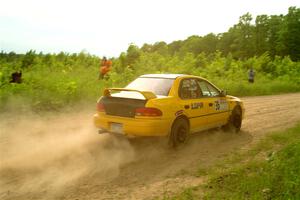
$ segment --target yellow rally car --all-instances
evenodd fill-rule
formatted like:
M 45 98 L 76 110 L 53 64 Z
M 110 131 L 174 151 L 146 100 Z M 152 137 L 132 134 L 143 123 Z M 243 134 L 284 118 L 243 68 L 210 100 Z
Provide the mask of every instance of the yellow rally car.
M 201 131 L 217 127 L 222 127 L 226 129 L 234 129 L 234 131 L 239 131 L 241 126 L 244 115 L 244 108 L 243 103 L 239 98 L 227 95 L 206 79 L 197 76 L 177 74 L 147 74 L 139 77 L 124 88 L 109 88 L 104 90 L 104 95 L 97 101 L 97 112 L 94 116 L 94 125 L 99 128 L 99 133 L 108 132 L 130 136 L 168 136 L 172 145 L 175 146 L 185 141 L 187 134 Z

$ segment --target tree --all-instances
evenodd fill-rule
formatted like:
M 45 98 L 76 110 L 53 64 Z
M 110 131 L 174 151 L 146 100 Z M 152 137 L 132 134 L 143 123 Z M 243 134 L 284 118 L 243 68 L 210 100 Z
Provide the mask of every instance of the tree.
M 126 65 L 131 65 L 135 63 L 139 58 L 141 53 L 140 52 L 139 48 L 135 45 L 134 44 L 130 44 L 130 46 L 128 47 L 126 56 L 125 61 Z
M 156 42 L 152 47 L 152 51 L 155 52 L 156 52 L 162 55 L 167 55 L 168 53 L 168 47 L 166 43 L 162 41 L 160 42 Z
M 259 56 L 263 54 L 264 52 L 268 51 L 268 43 L 269 39 L 270 39 L 268 34 L 269 28 L 269 17 L 266 15 L 260 15 L 256 17 L 255 24 L 255 54 Z
M 201 53 L 201 43 L 202 37 L 194 35 L 189 37 L 185 40 L 184 40 L 182 45 L 180 49 L 181 54 L 184 55 L 184 54 L 189 52 L 194 54 L 195 55 L 199 55 L 197 54 Z
M 168 50 L 169 54 L 173 56 L 175 53 L 179 52 L 179 51 L 181 48 L 183 44 L 184 43 L 180 40 L 178 40 L 173 42 L 169 44 L 168 45 Z
M 34 62 L 36 55 L 35 51 L 31 50 L 25 54 L 22 60 L 22 68 L 27 68 L 33 65 L 34 63 Z
M 251 14 L 247 13 L 242 16 L 241 16 L 238 24 L 234 26 L 234 28 L 236 32 L 236 37 L 234 41 L 234 44 L 235 42 L 237 47 L 237 51 L 236 53 L 238 58 L 247 58 L 252 56 L 255 54 L 254 49 L 254 27 L 255 26 L 251 25 L 252 18 Z
M 283 17 L 282 15 L 276 16 L 278 15 L 271 15 L 269 19 L 269 23 L 268 40 L 268 50 L 270 54 L 271 57 L 274 58 L 276 54 L 277 55 L 283 55 L 283 53 L 281 53 L 283 50 L 282 43 L 280 40 L 279 33 L 282 28 L 283 21 Z
M 297 9 L 296 7 L 290 7 L 289 10 L 288 14 L 284 17 L 284 23 L 282 28 L 281 37 L 282 41 L 284 44 L 285 49 L 284 50 L 284 55 L 290 55 L 291 59 L 295 61 L 300 60 L 300 8 Z
M 200 52 L 205 52 L 203 53 L 209 54 L 214 53 L 217 49 L 217 45 L 219 41 L 218 35 L 217 37 L 215 34 L 211 33 L 206 35 L 201 39 L 199 46 L 200 44 Z

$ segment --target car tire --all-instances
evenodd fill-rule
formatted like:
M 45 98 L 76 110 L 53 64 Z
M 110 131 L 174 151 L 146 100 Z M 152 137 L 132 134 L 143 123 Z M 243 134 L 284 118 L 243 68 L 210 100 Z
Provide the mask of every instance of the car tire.
M 235 107 L 233 110 L 231 115 L 227 124 L 222 127 L 223 130 L 227 132 L 233 132 L 238 133 L 240 131 L 242 123 L 242 113 L 240 108 L 239 107 Z
M 171 133 L 169 139 L 169 143 L 171 147 L 176 148 L 181 145 L 184 144 L 187 138 L 189 131 L 189 125 L 187 120 L 183 118 L 178 118 L 180 119 L 176 119 L 172 126 Z

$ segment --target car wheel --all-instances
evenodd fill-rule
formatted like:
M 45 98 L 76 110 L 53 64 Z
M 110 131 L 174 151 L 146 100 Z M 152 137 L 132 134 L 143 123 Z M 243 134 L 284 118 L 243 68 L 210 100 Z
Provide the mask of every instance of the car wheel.
M 232 113 L 227 124 L 222 127 L 224 131 L 231 132 L 236 132 L 236 133 L 240 131 L 242 123 L 242 116 L 241 109 L 238 107 L 236 107 L 232 112 Z
M 189 126 L 187 120 L 186 120 L 182 118 L 178 118 L 173 124 L 169 140 L 171 147 L 175 148 L 182 144 L 186 141 L 188 133 L 189 133 Z

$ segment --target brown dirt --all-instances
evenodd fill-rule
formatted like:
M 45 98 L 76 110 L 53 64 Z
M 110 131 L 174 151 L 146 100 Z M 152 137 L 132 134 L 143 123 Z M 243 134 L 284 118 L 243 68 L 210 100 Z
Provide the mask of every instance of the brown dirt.
M 290 127 L 300 121 L 300 93 L 292 94 L 243 98 L 246 109 L 246 117 L 243 123 L 242 130 L 240 134 L 226 133 L 216 130 L 195 134 L 190 137 L 186 145 L 182 149 L 174 150 L 166 148 L 166 140 L 154 138 L 148 139 L 136 139 L 129 141 L 123 138 L 113 136 L 108 134 L 98 135 L 91 122 L 93 109 L 75 113 L 66 113 L 54 116 L 20 116 L 9 114 L 2 114 L 0 124 L 0 199 L 81 199 L 151 199 L 176 192 L 185 187 L 199 184 L 206 180 L 202 177 L 195 176 L 198 168 L 204 169 L 213 165 L 235 151 L 247 148 L 256 143 L 269 132 Z

